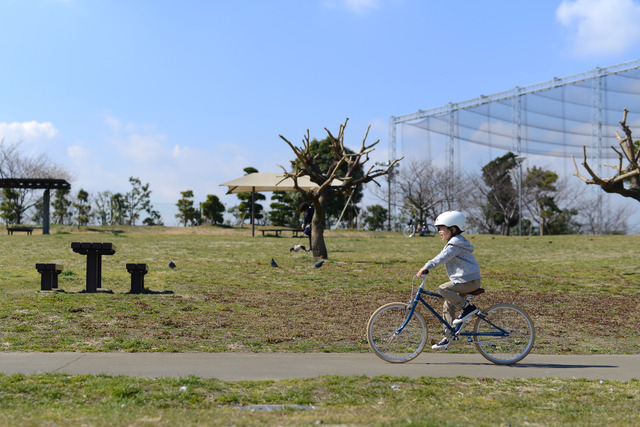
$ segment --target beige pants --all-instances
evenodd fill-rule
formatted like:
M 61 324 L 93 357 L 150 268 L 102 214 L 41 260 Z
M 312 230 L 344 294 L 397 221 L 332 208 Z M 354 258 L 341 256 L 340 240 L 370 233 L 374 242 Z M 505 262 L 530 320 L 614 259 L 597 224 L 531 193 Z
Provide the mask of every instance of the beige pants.
M 443 283 L 438 289 L 439 294 L 444 297 L 445 301 L 443 305 L 443 318 L 451 325 L 456 316 L 456 310 L 460 310 L 464 307 L 465 303 L 466 294 L 478 289 L 481 287 L 481 283 L 480 278 L 469 282 L 455 284 L 452 282 Z

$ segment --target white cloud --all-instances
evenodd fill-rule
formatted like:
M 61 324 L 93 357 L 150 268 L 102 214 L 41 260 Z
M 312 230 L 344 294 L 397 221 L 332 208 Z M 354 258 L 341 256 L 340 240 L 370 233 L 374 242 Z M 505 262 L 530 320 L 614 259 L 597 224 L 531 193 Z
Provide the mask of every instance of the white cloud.
M 109 126 L 110 129 L 117 132 L 121 131 L 122 127 L 120 121 L 116 118 L 107 114 L 104 118 L 105 123 Z
M 185 151 L 186 151 L 185 147 L 181 147 L 177 144 L 175 145 L 174 146 L 172 152 L 172 157 L 176 157 L 176 158 L 181 156 L 184 155 Z
M 5 141 L 10 142 L 27 141 L 39 139 L 52 139 L 58 134 L 58 130 L 49 122 L 40 123 L 35 121 L 29 122 L 0 123 L 0 140 L 4 139 Z
M 76 145 L 72 146 L 69 146 L 67 149 L 68 156 L 73 159 L 84 160 L 90 158 L 90 152 L 84 147 L 80 145 Z
M 147 135 L 133 134 L 128 136 L 123 143 L 117 142 L 116 144 L 118 152 L 135 163 L 148 163 L 156 160 L 160 157 L 167 157 L 172 151 L 166 144 L 167 136 L 158 134 L 152 135 Z
M 556 11 L 556 18 L 559 23 L 569 29 L 573 53 L 578 56 L 585 56 L 595 54 L 618 54 L 622 53 L 632 46 L 637 44 L 640 39 L 640 4 L 631 0 L 564 0 Z
M 372 9 L 377 9 L 379 6 L 380 0 L 326 0 L 323 2 L 323 6 L 331 8 L 338 8 L 345 9 L 349 11 L 357 14 L 361 14 L 366 12 Z
M 84 141 L 66 147 L 71 169 L 77 177 L 73 188 L 82 188 L 92 193 L 105 191 L 126 192 L 130 190 L 129 177 L 138 177 L 144 183 L 150 183 L 153 202 L 173 206 L 180 197 L 180 191 L 193 190 L 197 200 L 201 201 L 209 194 L 224 195 L 226 189 L 218 184 L 242 175 L 243 168 L 250 165 L 261 167 L 260 161 L 270 156 L 261 156 L 231 141 L 220 142 L 204 149 L 178 144 L 149 124 L 130 123 L 112 116 L 104 116 L 104 122 L 109 134 L 104 141 Z M 166 223 L 173 224 L 174 220 L 172 214 L 165 218 Z

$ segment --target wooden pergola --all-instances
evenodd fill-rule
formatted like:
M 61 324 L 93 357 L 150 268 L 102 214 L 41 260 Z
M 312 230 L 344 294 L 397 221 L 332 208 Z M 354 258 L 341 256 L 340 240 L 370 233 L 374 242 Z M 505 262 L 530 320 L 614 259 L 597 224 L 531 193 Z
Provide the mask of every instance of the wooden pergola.
M 63 179 L 35 178 L 7 178 L 5 179 L 0 179 L 0 188 L 27 189 L 44 189 L 42 218 L 43 222 L 43 234 L 49 234 L 50 218 L 50 189 L 70 189 L 71 185 L 69 182 Z

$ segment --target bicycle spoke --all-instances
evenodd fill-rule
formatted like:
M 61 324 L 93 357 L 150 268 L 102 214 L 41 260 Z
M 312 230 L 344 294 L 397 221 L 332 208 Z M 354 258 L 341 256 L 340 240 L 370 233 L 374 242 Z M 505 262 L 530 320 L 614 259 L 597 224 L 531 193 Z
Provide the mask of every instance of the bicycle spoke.
M 398 303 L 392 303 L 381 307 L 373 313 L 369 321 L 367 329 L 369 344 L 378 357 L 390 362 L 406 362 L 418 356 L 424 347 L 427 340 L 427 331 L 425 322 L 421 315 L 416 312 L 404 328 L 399 330 L 405 322 L 409 313 L 408 304 Z
M 494 363 L 501 364 L 511 364 L 522 360 L 530 351 L 533 345 L 535 337 L 535 332 L 532 321 L 524 310 L 514 305 L 508 304 L 498 304 L 485 311 L 484 318 L 479 317 L 476 321 L 474 331 L 477 335 L 474 339 L 477 350 L 486 358 Z

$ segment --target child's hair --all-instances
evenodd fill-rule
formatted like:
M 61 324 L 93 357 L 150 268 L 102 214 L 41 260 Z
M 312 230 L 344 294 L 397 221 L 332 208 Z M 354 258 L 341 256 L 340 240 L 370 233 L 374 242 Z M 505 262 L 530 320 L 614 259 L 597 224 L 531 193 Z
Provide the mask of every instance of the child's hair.
M 300 204 L 299 208 L 299 212 L 303 212 L 308 210 L 310 207 L 310 205 L 306 202 L 304 202 Z

